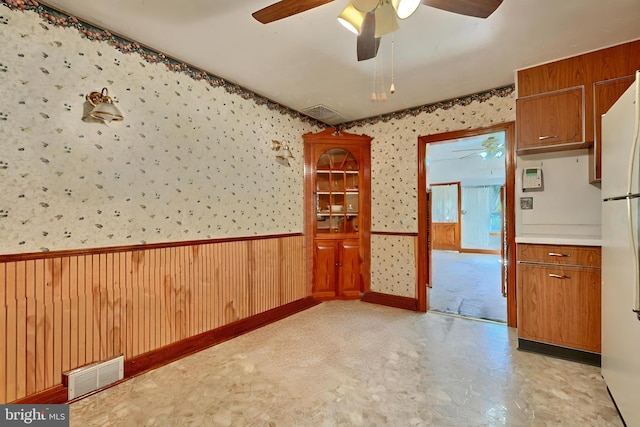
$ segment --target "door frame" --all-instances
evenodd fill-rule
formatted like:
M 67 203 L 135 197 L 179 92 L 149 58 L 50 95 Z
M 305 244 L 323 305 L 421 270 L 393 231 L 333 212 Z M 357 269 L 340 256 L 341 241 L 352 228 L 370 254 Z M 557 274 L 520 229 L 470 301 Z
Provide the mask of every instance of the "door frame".
M 418 310 L 426 313 L 428 305 L 427 285 L 429 286 L 430 275 L 429 244 L 430 240 L 428 219 L 429 199 L 426 186 L 427 178 L 426 156 L 428 143 L 439 142 L 482 135 L 501 131 L 505 133 L 505 200 L 504 207 L 505 229 L 506 234 L 503 246 L 506 277 L 507 289 L 507 324 L 511 327 L 517 327 L 515 245 L 515 173 L 516 165 L 515 142 L 515 122 L 511 121 L 481 128 L 454 131 L 418 137 L 418 258 L 417 263 L 418 275 L 417 286 Z

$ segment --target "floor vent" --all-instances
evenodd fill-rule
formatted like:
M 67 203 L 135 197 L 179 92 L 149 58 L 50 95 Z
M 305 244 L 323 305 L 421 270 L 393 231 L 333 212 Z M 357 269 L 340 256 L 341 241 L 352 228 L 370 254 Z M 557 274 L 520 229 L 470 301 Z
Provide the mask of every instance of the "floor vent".
M 317 105 L 312 107 L 307 108 L 301 111 L 304 114 L 318 120 L 324 120 L 333 117 L 339 114 L 335 111 L 323 105 Z
M 120 356 L 113 359 L 79 368 L 64 374 L 66 382 L 64 381 L 68 388 L 68 400 L 70 400 L 106 386 L 124 378 L 124 356 Z

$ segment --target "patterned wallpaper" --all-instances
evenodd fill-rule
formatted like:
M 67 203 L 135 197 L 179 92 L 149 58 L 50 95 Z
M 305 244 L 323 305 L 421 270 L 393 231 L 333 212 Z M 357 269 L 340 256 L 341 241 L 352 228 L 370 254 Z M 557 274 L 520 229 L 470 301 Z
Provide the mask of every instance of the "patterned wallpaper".
M 441 109 L 415 116 L 407 115 L 403 119 L 384 121 L 350 128 L 349 132 L 367 134 L 373 138 L 371 147 L 372 205 L 372 230 L 387 232 L 417 232 L 417 140 L 419 136 L 435 134 L 457 130 L 478 128 L 515 120 L 515 94 L 510 92 L 505 96 L 496 96 L 483 102 L 475 101 L 462 105 L 456 104 L 445 110 Z
M 321 128 L 251 99 L 183 73 L 170 71 L 164 64 L 145 61 L 138 55 L 124 53 L 107 44 L 81 37 L 76 29 L 47 24 L 34 12 L 17 12 L 2 7 L 0 21 L 0 142 L 0 254 L 17 253 L 162 242 L 298 232 L 303 232 L 303 181 L 302 134 Z M 89 107 L 84 95 L 106 87 L 125 117 L 124 122 L 108 125 L 84 119 Z M 276 163 L 270 140 L 288 141 L 296 158 L 289 167 Z
M 18 253 L 226 237 L 303 232 L 303 181 L 302 134 L 321 130 L 323 125 L 287 108 L 221 80 L 117 38 L 106 32 L 85 27 L 72 18 L 53 14 L 33 1 L 2 0 L 1 5 L 32 11 L 19 12 L 0 7 L 0 143 L 0 254 Z M 417 136 L 486 126 L 515 119 L 515 97 L 512 86 L 475 95 L 345 124 L 342 129 L 372 136 L 372 231 L 417 233 Z M 415 238 L 411 236 L 372 235 L 372 291 L 415 297 Z M 106 86 L 125 116 L 124 122 L 109 126 L 83 119 L 88 109 L 84 96 Z M 270 147 L 272 138 L 290 143 L 295 157 L 290 168 L 276 163 Z
M 352 133 L 365 133 L 373 138 L 371 150 L 372 224 L 372 232 L 417 233 L 417 140 L 419 136 L 458 130 L 478 128 L 515 120 L 515 94 L 511 90 L 488 99 L 474 100 L 468 103 L 456 103 L 445 109 L 438 109 L 417 115 L 406 114 L 400 119 L 384 120 L 350 128 Z M 416 298 L 415 255 L 414 236 L 402 236 L 374 235 L 372 239 L 371 279 L 373 291 Z

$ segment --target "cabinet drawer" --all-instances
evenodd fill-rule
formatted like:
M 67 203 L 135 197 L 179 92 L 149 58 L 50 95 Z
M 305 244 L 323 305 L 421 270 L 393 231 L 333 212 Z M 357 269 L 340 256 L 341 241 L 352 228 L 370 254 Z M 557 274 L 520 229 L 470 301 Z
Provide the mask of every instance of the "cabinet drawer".
M 593 352 L 600 352 L 601 328 L 601 309 L 600 300 L 601 280 L 600 270 L 591 268 L 537 265 L 533 264 L 518 264 L 518 336 L 525 339 Z
M 517 259 L 519 263 L 532 263 L 555 264 L 579 266 L 592 267 L 600 268 L 601 264 L 601 247 L 565 245 L 522 244 L 517 244 Z

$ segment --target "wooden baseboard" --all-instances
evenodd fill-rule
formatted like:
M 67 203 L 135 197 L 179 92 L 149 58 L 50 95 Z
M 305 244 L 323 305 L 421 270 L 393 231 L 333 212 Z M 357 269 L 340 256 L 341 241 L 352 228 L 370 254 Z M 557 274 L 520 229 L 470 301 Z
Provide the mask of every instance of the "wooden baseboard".
M 415 311 L 419 311 L 418 300 L 414 298 L 412 298 L 376 292 L 367 292 L 361 297 L 361 301 L 382 305 Z
M 307 297 L 221 327 L 180 341 L 124 361 L 124 376 L 126 380 L 223 342 L 275 322 L 319 304 L 320 302 L 311 297 Z M 11 402 L 13 404 L 54 404 L 69 403 L 67 388 L 62 385 L 58 385 L 42 392 Z M 73 400 L 76 401 L 123 382 L 121 381 Z
M 67 402 L 68 392 L 67 388 L 62 385 L 59 385 L 37 393 L 9 403 L 14 404 L 61 404 Z
M 458 251 L 461 253 L 469 253 L 474 254 L 472 253 L 481 254 L 489 254 L 500 255 L 501 251 L 500 250 L 482 249 L 468 249 L 462 248 Z
M 221 327 L 141 355 L 125 361 L 125 377 L 129 378 L 140 374 L 225 341 L 282 319 L 296 313 L 307 309 L 318 304 L 313 298 L 308 297 L 235 322 Z

